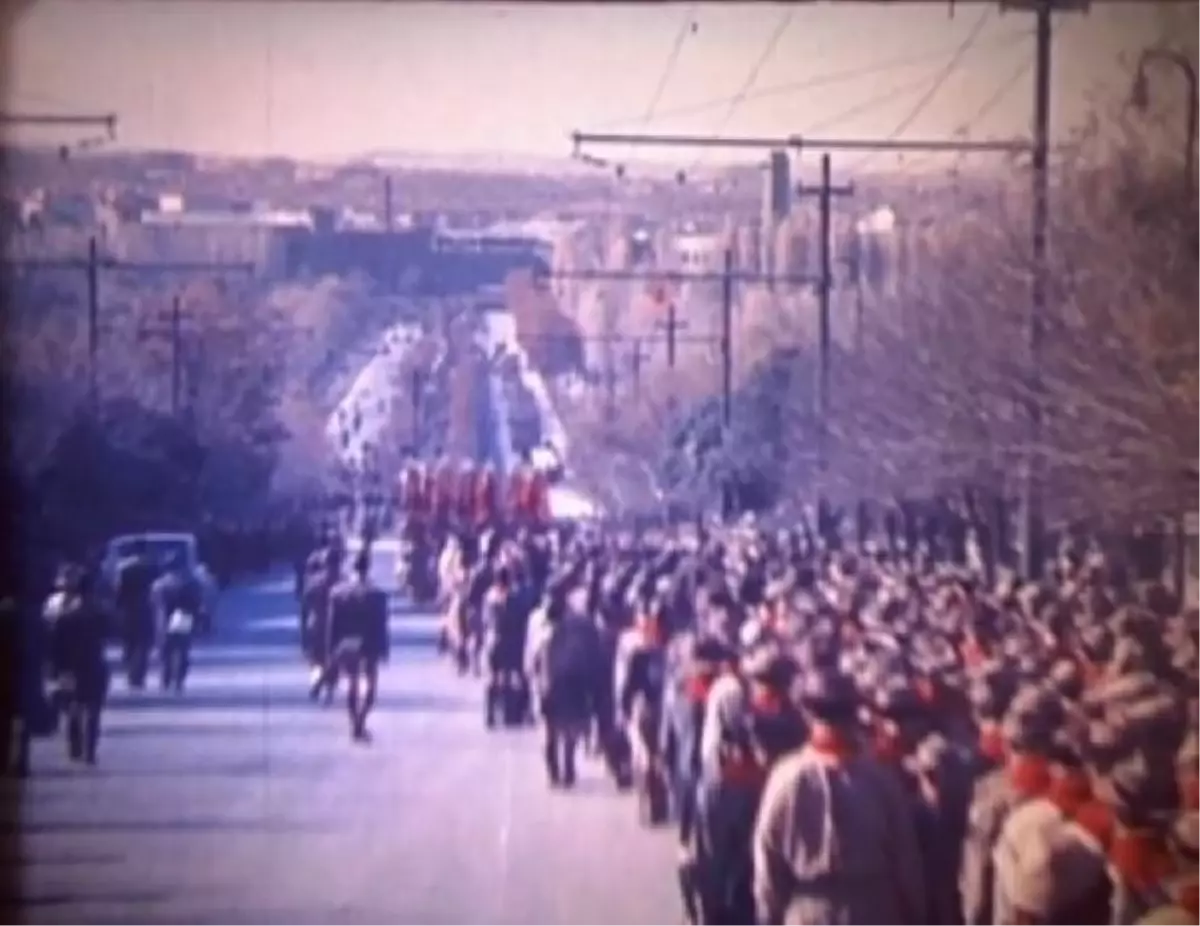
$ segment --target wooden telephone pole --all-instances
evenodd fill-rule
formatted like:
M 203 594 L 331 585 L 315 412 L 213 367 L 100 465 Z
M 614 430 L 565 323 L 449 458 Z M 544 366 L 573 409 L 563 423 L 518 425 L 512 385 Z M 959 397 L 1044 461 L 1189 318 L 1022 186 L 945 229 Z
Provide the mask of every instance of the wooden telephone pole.
M 582 144 L 599 145 L 750 149 L 763 150 L 786 148 L 797 150 L 912 153 L 1000 153 L 1032 155 L 1032 192 L 1031 235 L 1034 269 L 1026 326 L 1027 354 L 1026 376 L 1030 389 L 1027 441 L 1021 483 L 1021 531 L 1024 575 L 1039 578 L 1044 568 L 1044 529 L 1041 490 L 1041 442 L 1044 408 L 1041 362 L 1047 288 L 1048 168 L 1052 59 L 1052 22 L 1054 13 L 1087 12 L 1090 0 L 1000 0 L 1000 9 L 1034 14 L 1035 20 L 1035 78 L 1032 138 L 988 141 L 945 139 L 867 139 L 784 137 L 738 137 L 685 135 L 572 132 L 571 137 L 576 154 L 583 156 Z
M 100 317 L 100 271 L 104 270 L 136 274 L 141 276 L 240 273 L 253 274 L 255 267 L 249 263 L 197 262 L 131 262 L 100 255 L 96 237 L 89 238 L 87 259 L 30 259 L 0 260 L 0 268 L 81 271 L 86 273 L 87 288 L 88 338 L 88 388 L 90 404 L 95 411 L 99 405 L 98 368 L 102 328 Z

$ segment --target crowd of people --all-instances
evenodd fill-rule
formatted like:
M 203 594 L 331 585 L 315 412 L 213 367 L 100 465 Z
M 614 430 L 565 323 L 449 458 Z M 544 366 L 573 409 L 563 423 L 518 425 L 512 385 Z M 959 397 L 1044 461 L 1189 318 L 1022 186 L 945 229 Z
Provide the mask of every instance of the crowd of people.
M 541 723 L 548 786 L 570 790 L 577 781 L 580 750 L 594 750 L 618 788 L 635 791 L 647 825 L 670 825 L 678 841 L 681 903 L 695 923 L 1197 923 L 1198 621 L 1160 582 L 1136 580 L 1121 562 L 1079 545 L 1064 545 L 1046 580 L 1033 582 L 1006 575 L 989 582 L 963 561 L 961 545 L 930 538 L 876 544 L 862 534 L 853 549 L 828 532 L 698 524 L 650 529 L 555 524 L 518 505 L 515 517 L 490 520 L 403 517 L 409 560 L 425 556 L 446 621 L 443 643 L 459 673 L 485 676 L 483 718 L 488 725 Z M 296 564 L 301 628 L 313 700 L 330 700 L 345 678 L 351 737 L 365 742 L 381 665 L 388 659 L 387 595 L 370 581 L 371 533 L 351 552 L 336 529 L 320 539 L 310 530 L 285 546 Z M 74 565 L 63 570 L 40 615 L 49 633 L 47 655 L 72 760 L 95 763 L 108 674 L 92 576 Z M 163 648 L 163 688 L 181 691 L 187 671 L 187 645 L 205 611 L 181 561 L 139 570 L 136 549 L 121 568 L 114 606 L 181 644 Z M 132 687 L 145 684 L 133 646 L 125 659 Z M 27 772 L 29 723 L 15 762 Z
M 663 821 L 668 805 L 679 843 L 681 896 L 690 921 L 712 923 L 1197 923 L 1197 619 L 1159 582 L 1135 582 L 1121 564 L 1093 550 L 1065 547 L 1045 581 L 1022 582 L 1009 574 L 990 584 L 965 565 L 937 561 L 938 546 L 843 548 L 805 532 L 746 527 L 642 532 L 570 529 L 466 531 L 443 548 L 441 572 L 447 647 L 460 671 L 487 677 L 485 712 L 519 724 L 536 715 L 543 725 L 547 779 L 552 788 L 573 786 L 580 744 L 593 742 L 619 787 L 634 786 L 650 823 Z

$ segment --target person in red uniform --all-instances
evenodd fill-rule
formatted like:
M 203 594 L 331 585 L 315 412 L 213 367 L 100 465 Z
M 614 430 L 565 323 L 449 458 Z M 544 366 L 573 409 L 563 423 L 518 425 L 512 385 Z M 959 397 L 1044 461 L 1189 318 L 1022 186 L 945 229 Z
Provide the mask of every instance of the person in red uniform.
M 408 524 L 408 532 L 412 534 L 427 525 L 430 514 L 430 502 L 428 490 L 428 474 L 422 464 L 413 461 L 406 468 L 402 477 L 402 503 Z
M 534 470 L 529 476 L 525 486 L 523 512 L 525 522 L 530 526 L 543 526 L 549 523 L 549 486 L 547 477 L 543 472 Z
M 470 461 L 465 461 L 460 465 L 455 487 L 455 516 L 458 527 L 463 530 L 473 527 L 475 520 L 475 488 L 477 480 L 476 468 L 474 463 Z
M 453 466 L 449 458 L 443 458 L 439 464 L 434 478 L 433 495 L 433 517 L 438 528 L 444 529 L 449 525 L 455 505 L 455 482 Z
M 476 475 L 473 512 L 473 523 L 477 531 L 490 526 L 494 525 L 498 522 L 499 508 L 498 485 L 495 471 L 490 465 L 481 469 Z
M 524 503 L 526 492 L 526 485 L 528 481 L 528 474 L 524 467 L 517 467 L 509 474 L 507 482 L 507 490 L 506 509 L 512 521 L 520 524 L 523 520 Z

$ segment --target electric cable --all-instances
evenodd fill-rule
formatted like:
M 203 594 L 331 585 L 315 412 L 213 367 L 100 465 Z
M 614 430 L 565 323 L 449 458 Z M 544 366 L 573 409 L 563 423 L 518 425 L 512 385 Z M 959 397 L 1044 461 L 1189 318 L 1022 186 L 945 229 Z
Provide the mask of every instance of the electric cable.
M 941 61 L 959 46 L 952 46 L 936 50 L 901 56 L 872 64 L 822 73 L 802 79 L 767 86 L 745 93 L 742 97 L 742 103 L 788 95 L 863 78 L 927 64 L 933 61 Z M 654 121 L 704 114 L 727 106 L 739 98 L 734 94 L 705 101 L 662 109 L 655 109 Z M 1025 29 L 1004 34 L 979 45 L 1001 48 L 1026 40 L 1032 35 L 1031 30 Z M 599 123 L 597 129 L 612 130 L 642 125 L 647 121 L 646 114 L 634 115 Z
M 985 8 L 973 27 L 946 65 L 936 77 L 928 90 L 902 119 L 887 137 L 888 140 L 894 140 L 906 132 L 925 110 L 955 72 L 965 56 L 974 46 L 991 15 L 991 8 Z M 849 169 L 851 173 L 855 172 L 872 159 L 877 156 L 879 152 L 869 152 L 852 164 Z

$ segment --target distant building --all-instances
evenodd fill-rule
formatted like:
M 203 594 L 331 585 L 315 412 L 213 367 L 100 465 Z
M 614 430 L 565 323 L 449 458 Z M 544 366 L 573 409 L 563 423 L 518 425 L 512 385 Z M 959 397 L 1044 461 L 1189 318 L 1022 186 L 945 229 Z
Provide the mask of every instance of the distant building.
M 679 267 L 685 273 L 701 273 L 720 272 L 724 249 L 724 236 L 717 234 L 699 234 L 694 233 L 677 235 L 674 239 L 673 244 Z

